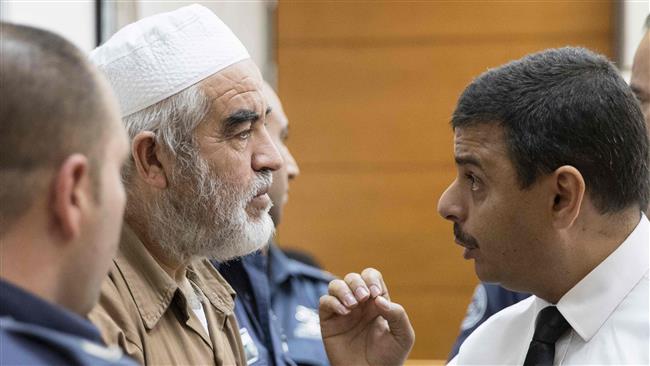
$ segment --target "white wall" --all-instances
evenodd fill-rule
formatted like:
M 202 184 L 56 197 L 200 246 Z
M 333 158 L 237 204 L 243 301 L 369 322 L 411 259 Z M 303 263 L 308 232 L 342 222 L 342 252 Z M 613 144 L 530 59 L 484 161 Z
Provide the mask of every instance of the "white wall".
M 11 22 L 35 26 L 50 30 L 63 36 L 85 51 L 91 51 L 95 46 L 96 38 L 95 31 L 95 2 L 91 0 L 0 0 L 0 19 Z M 265 77 L 272 82 L 275 80 L 275 67 L 272 55 L 270 15 L 276 5 L 275 1 L 248 1 L 244 0 L 216 1 L 195 1 L 214 11 L 233 31 L 247 48 L 252 58 L 260 68 Z M 148 1 L 129 2 L 122 1 L 116 2 L 122 9 L 136 14 L 127 14 L 128 22 L 159 13 L 173 10 L 191 3 L 187 1 Z
M 625 78 L 629 81 L 631 66 L 635 52 L 644 34 L 643 30 L 644 26 L 644 22 L 650 11 L 650 1 L 646 0 L 630 0 L 622 2 L 622 21 L 623 27 L 620 33 L 621 51 L 619 68 L 620 68 Z
M 94 48 L 96 39 L 95 32 L 95 6 L 94 1 L 89 0 L 71 1 L 49 0 L 32 1 L 8 0 L 0 0 L 1 4 L 0 11 L 0 20 L 34 26 L 52 31 L 66 38 L 83 50 L 88 51 Z

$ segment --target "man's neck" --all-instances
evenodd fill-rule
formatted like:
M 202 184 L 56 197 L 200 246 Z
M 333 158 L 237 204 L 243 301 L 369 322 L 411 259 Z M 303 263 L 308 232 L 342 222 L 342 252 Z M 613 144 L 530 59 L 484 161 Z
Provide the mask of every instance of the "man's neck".
M 146 234 L 146 230 L 136 222 L 129 220 L 127 223 L 136 234 L 147 250 L 160 266 L 177 284 L 181 284 L 184 280 L 186 276 L 187 268 L 191 261 L 191 258 L 186 261 L 182 261 L 166 253 L 158 243 L 154 243 Z
M 79 303 L 75 302 L 76 298 L 69 291 L 70 282 L 65 280 L 64 272 L 70 265 L 67 261 L 67 246 L 55 244 L 54 239 L 48 240 L 37 230 L 33 229 L 38 225 L 15 225 L 30 229 L 10 232 L 0 239 L 0 249 L 2 254 L 0 258 L 0 278 L 34 295 L 51 303 L 59 305 L 79 314 L 84 315 Z
M 563 244 L 556 248 L 554 264 L 548 266 L 549 269 L 539 288 L 531 291 L 537 296 L 551 303 L 556 303 L 578 283 L 599 265 L 619 247 L 634 230 L 640 221 L 640 210 L 633 209 L 612 215 L 604 215 L 594 214 L 581 218 L 572 229 L 562 234 L 562 240 Z

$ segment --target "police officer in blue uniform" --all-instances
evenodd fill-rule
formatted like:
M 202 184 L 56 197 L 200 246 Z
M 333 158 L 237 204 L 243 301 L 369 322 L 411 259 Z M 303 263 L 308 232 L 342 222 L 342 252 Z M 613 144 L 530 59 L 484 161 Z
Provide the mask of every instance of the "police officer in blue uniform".
M 235 313 L 239 324 L 242 341 L 248 365 L 295 365 L 287 353 L 286 338 L 276 318 L 271 309 L 271 290 L 268 278 L 268 256 L 262 253 L 255 253 L 245 257 L 215 265 L 224 277 L 236 291 L 237 295 L 235 299 Z
M 491 316 L 505 308 L 514 304 L 530 296 L 530 294 L 526 293 L 513 292 L 495 284 L 481 283 L 476 287 L 470 304 L 467 309 L 466 315 L 462 323 L 460 332 L 453 346 L 449 356 L 449 360 L 456 356 L 460 347 L 467 337 L 484 322 Z
M 328 283 L 334 278 L 329 274 L 319 269 L 289 258 L 281 251 L 275 243 L 271 242 L 263 251 L 225 263 L 214 263 L 220 272 L 236 291 L 235 310 L 240 327 L 240 332 L 249 365 L 329 365 L 320 333 L 318 310 L 320 296 L 326 294 Z M 297 176 L 299 172 L 297 164 L 285 144 L 288 134 L 288 121 L 283 111 L 281 103 L 268 83 L 265 87 L 265 95 L 272 111 L 267 117 L 267 128 L 284 160 L 282 168 L 274 172 L 273 184 L 269 192 L 273 205 L 270 214 L 276 226 L 280 223 L 283 207 L 288 197 L 288 182 Z
M 272 310 L 284 333 L 291 358 L 299 365 L 328 365 L 327 357 L 321 337 L 318 310 L 320 296 L 326 294 L 329 282 L 335 279 L 332 275 L 322 270 L 287 257 L 273 242 L 269 247 L 269 275 L 271 283 L 271 296 Z
M 5 281 L 0 280 L 0 365 L 136 365 L 136 363 L 126 358 L 119 347 L 106 347 L 103 342 L 98 331 L 90 322 L 78 315 L 63 308 L 47 302 Z
M 240 327 L 240 333 L 249 365 L 324 365 L 328 364 L 320 333 L 319 319 L 317 310 L 320 296 L 326 292 L 328 284 L 334 277 L 319 269 L 288 258 L 276 244 L 271 242 L 265 253 L 256 253 L 225 263 L 215 264 L 220 272 L 236 291 L 235 311 Z
M 108 348 L 103 344 L 98 331 L 85 317 L 97 300 L 100 286 L 117 248 L 125 201 L 124 191 L 120 179 L 120 169 L 128 150 L 128 139 L 119 117 L 117 103 L 103 78 L 87 60 L 85 55 L 66 40 L 49 32 L 30 27 L 0 23 L 0 86 L 0 168 L 2 179 L 0 191 L 0 240 L 2 247 L 0 262 L 0 365 L 135 365 L 135 361 L 125 358 L 119 348 Z

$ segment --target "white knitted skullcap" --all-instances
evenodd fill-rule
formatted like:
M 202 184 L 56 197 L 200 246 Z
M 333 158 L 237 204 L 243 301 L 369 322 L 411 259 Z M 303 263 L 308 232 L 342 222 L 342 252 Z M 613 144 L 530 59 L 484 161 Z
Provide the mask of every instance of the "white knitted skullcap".
M 194 4 L 177 10 L 148 17 L 126 26 L 119 31 L 105 43 L 91 52 L 90 58 L 106 75 L 116 94 L 120 104 L 123 117 L 144 109 L 179 92 L 196 83 L 233 64 L 250 57 L 244 46 L 228 27 L 210 10 L 200 5 Z

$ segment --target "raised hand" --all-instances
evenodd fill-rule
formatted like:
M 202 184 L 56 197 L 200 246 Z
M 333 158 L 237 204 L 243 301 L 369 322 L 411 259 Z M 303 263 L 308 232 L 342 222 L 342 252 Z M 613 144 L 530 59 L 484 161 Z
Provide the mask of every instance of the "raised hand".
M 402 365 L 412 348 L 415 338 L 414 332 L 404 308 L 399 304 L 391 302 L 386 286 L 379 271 L 368 267 L 361 274 L 351 273 L 345 276 L 344 280 L 333 280 L 329 286 L 329 294 L 321 297 L 319 312 L 322 336 L 330 362 L 333 366 L 342 365 Z

